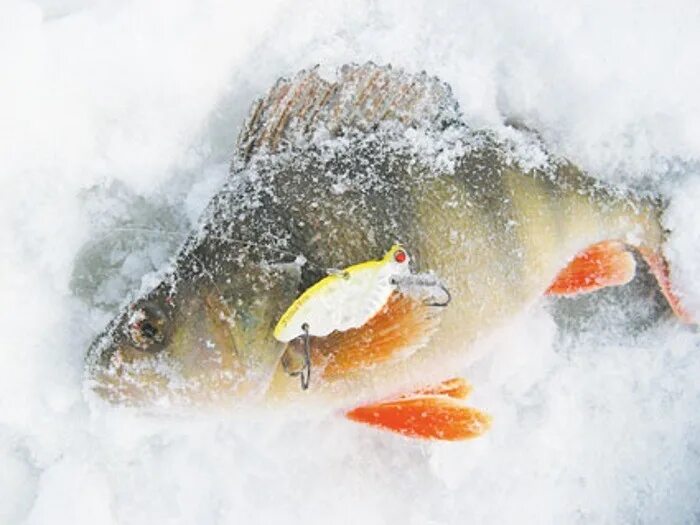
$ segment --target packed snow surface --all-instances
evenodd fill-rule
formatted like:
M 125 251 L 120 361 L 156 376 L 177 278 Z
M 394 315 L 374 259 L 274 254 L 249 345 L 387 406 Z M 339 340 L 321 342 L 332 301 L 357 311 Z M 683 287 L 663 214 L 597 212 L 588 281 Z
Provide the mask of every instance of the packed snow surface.
M 468 123 L 509 133 L 503 122 L 515 119 L 538 131 L 548 147 L 607 181 L 653 189 L 670 199 L 666 222 L 672 233 L 667 250 L 676 284 L 700 319 L 700 5 L 696 0 L 592 2 L 533 1 L 385 2 L 150 0 L 117 2 L 77 0 L 5 1 L 0 6 L 0 493 L 0 523 L 58 524 L 409 523 L 694 523 L 700 519 L 700 336 L 665 316 L 645 330 L 630 327 L 657 299 L 644 292 L 608 294 L 573 303 L 542 301 L 489 340 L 487 356 L 461 373 L 475 385 L 472 404 L 494 415 L 493 429 L 481 439 L 458 444 L 417 442 L 365 428 L 337 418 L 274 412 L 157 412 L 107 406 L 83 394 L 82 368 L 85 349 L 117 308 L 166 263 L 224 179 L 236 135 L 253 99 L 280 77 L 317 63 L 328 76 L 342 63 L 373 61 L 431 73 L 451 84 Z

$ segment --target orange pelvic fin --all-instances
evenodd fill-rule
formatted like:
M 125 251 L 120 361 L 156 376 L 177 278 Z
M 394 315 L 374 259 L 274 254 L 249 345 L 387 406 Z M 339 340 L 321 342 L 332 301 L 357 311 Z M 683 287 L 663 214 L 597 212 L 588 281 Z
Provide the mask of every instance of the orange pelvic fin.
M 454 379 L 442 383 L 434 388 L 428 388 L 393 399 L 362 406 L 350 410 L 346 415 L 351 420 L 414 438 L 451 441 L 463 440 L 478 437 L 490 427 L 491 417 L 476 409 L 461 404 L 458 400 L 468 395 L 470 388 L 464 380 Z
M 667 262 L 661 253 L 649 249 L 644 247 L 640 247 L 639 251 L 658 283 L 664 296 L 675 315 L 684 323 L 693 324 L 694 322 L 691 316 L 682 305 L 679 298 L 672 289 Z
M 471 385 L 463 378 L 452 378 L 435 385 L 428 386 L 417 390 L 413 393 L 404 397 L 408 397 L 438 395 L 448 396 L 457 399 L 465 399 L 471 393 L 472 389 Z
M 547 290 L 546 295 L 567 296 L 592 292 L 605 287 L 622 285 L 627 283 L 635 276 L 636 264 L 633 256 L 622 242 L 616 241 L 603 241 L 589 247 L 576 255 L 566 268 L 561 271 Z

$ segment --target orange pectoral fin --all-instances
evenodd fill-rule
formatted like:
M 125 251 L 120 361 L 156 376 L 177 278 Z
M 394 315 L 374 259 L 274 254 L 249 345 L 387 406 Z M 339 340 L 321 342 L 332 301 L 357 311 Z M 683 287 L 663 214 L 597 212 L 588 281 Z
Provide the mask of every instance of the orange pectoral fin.
M 490 427 L 491 417 L 476 409 L 462 405 L 452 397 L 440 395 L 434 396 L 427 395 L 401 398 L 358 407 L 348 412 L 346 416 L 351 420 L 401 434 L 408 437 L 436 440 L 456 441 L 478 437 Z
M 635 276 L 636 264 L 633 256 L 622 242 L 616 241 L 605 241 L 593 245 L 576 255 L 569 265 L 560 272 L 547 290 L 546 295 L 568 296 L 595 291 L 605 287 L 622 285 L 627 283 Z
M 339 379 L 356 370 L 378 364 L 415 350 L 425 344 L 439 323 L 441 308 L 428 305 L 410 296 L 395 291 L 384 307 L 364 325 L 341 332 L 336 331 L 324 337 L 311 337 L 312 361 L 315 366 L 321 367 L 321 376 L 327 380 Z
M 639 251 L 658 283 L 664 296 L 675 315 L 684 323 L 693 324 L 694 322 L 691 316 L 682 305 L 680 300 L 673 290 L 671 283 L 667 263 L 662 254 L 640 246 Z

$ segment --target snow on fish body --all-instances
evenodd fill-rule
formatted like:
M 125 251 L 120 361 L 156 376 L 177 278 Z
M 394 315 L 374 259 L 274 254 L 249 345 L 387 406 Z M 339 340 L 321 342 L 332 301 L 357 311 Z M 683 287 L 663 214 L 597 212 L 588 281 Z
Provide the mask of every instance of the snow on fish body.
M 255 105 L 239 140 L 228 183 L 211 201 L 198 229 L 187 241 L 159 286 L 126 307 L 94 342 L 88 354 L 86 371 L 90 386 L 110 401 L 140 404 L 164 398 L 185 402 L 320 402 L 348 410 L 353 419 L 417 437 L 457 439 L 480 434 L 488 425 L 488 417 L 458 403 L 469 392 L 465 382 L 445 381 L 468 356 L 475 340 L 496 328 L 545 294 L 578 293 L 627 282 L 634 272 L 633 248 L 645 257 L 676 313 L 686 317 L 671 289 L 660 250 L 664 239 L 658 202 L 596 182 L 568 162 L 549 156 L 538 168 L 524 164 L 509 144 L 488 131 L 474 130 L 464 123 L 448 86 L 433 78 L 369 64 L 341 68 L 337 82 L 326 82 L 313 70 L 279 82 Z M 274 337 L 282 317 L 303 293 L 328 276 L 329 271 L 380 259 L 399 241 L 412 256 L 415 269 L 438 277 L 452 296 L 447 308 L 422 302 L 396 288 L 380 312 L 357 326 L 347 323 L 307 334 L 312 376 L 308 390 L 302 390 L 296 377 L 300 339 Z M 430 422 L 415 423 L 416 413 Z

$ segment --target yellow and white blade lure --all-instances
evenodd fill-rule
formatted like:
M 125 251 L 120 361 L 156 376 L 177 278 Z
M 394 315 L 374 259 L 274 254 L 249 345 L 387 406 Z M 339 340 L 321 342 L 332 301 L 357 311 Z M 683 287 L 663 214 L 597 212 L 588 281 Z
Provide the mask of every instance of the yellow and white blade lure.
M 410 274 L 409 256 L 404 248 L 398 244 L 393 246 L 380 260 L 372 260 L 353 265 L 324 278 L 309 288 L 296 299 L 280 318 L 273 332 L 275 338 L 282 342 L 288 342 L 305 333 L 303 326 L 307 326 L 308 335 L 323 337 L 335 331 L 343 331 L 362 326 L 378 312 L 385 305 L 396 288 L 396 279 Z

